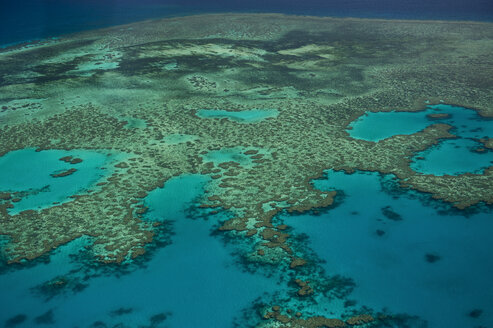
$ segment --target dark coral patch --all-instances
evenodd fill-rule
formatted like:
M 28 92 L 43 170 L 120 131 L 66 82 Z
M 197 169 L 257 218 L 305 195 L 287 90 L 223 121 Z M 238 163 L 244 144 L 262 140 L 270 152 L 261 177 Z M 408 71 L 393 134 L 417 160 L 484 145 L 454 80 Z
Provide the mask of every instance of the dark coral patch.
M 74 168 L 71 168 L 71 169 L 58 173 L 54 173 L 50 175 L 55 178 L 65 177 L 70 175 L 76 172 L 78 170 Z
M 35 318 L 34 321 L 35 323 L 40 325 L 43 324 L 53 324 L 55 323 L 53 310 L 50 310 Z
M 27 320 L 27 316 L 24 314 L 19 314 L 6 320 L 5 325 L 6 328 L 15 327 L 21 324 Z
M 116 310 L 111 312 L 110 315 L 113 316 L 121 316 L 127 314 L 129 314 L 133 312 L 133 308 L 126 308 L 122 307 Z
M 382 208 L 381 207 L 381 211 L 384 216 L 388 219 L 394 221 L 401 221 L 402 219 L 401 215 L 395 212 L 391 207 L 392 206 L 386 206 Z
M 469 317 L 474 318 L 478 318 L 482 315 L 483 311 L 484 310 L 479 309 L 476 309 L 472 310 L 469 314 L 468 313 Z
M 427 253 L 425 256 L 425 260 L 429 263 L 434 263 L 440 260 L 442 258 L 439 255 L 431 253 Z

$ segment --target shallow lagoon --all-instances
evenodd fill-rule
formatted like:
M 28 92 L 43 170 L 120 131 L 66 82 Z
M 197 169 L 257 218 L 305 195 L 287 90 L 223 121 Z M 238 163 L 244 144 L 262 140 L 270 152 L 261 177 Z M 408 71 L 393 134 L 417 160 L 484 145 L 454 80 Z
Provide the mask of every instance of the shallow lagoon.
M 268 118 L 274 118 L 278 116 L 279 112 L 275 109 L 257 109 L 238 111 L 232 111 L 212 109 L 201 109 L 197 111 L 196 115 L 202 118 L 217 118 L 219 119 L 226 118 L 233 121 L 241 123 L 256 123 Z
M 487 167 L 493 164 L 493 151 L 486 149 L 482 154 L 474 151 L 482 145 L 477 140 L 493 136 L 493 119 L 480 117 L 475 110 L 462 107 L 443 104 L 427 106 L 427 110 L 416 112 L 368 112 L 350 124 L 351 130 L 348 130 L 349 135 L 354 138 L 377 142 L 395 135 L 402 135 L 413 134 L 433 124 L 439 123 L 450 124 L 453 128 L 449 131 L 458 137 L 453 140 L 442 140 L 437 144 L 424 151 L 415 155 L 411 166 L 415 171 L 426 174 L 443 175 L 447 174 L 451 175 L 465 173 L 481 173 Z M 428 116 L 435 114 L 449 114 L 442 118 L 435 118 Z
M 283 216 L 284 222 L 293 227 L 295 232 L 308 235 L 311 248 L 326 262 L 324 266 L 330 274 L 338 274 L 355 279 L 356 287 L 350 298 L 357 300 L 360 305 L 366 305 L 379 310 L 386 308 L 393 313 L 405 313 L 419 316 L 429 322 L 429 327 L 437 328 L 487 326 L 493 325 L 493 286 L 490 279 L 493 274 L 493 259 L 490 254 L 493 242 L 489 235 L 493 229 L 491 208 L 466 217 L 442 204 L 442 208 L 433 207 L 441 205 L 426 196 L 382 187 L 391 185 L 391 177 L 382 177 L 375 173 L 360 172 L 350 175 L 339 172 L 328 171 L 327 180 L 315 180 L 315 187 L 324 190 L 342 190 L 344 195 L 343 202 L 323 215 Z M 483 311 L 478 318 L 473 318 L 468 314 L 477 309 Z
M 377 142 L 395 135 L 403 135 L 416 133 L 430 125 L 438 123 L 442 123 L 451 125 L 455 128 L 451 132 L 459 137 L 468 138 L 480 138 L 493 135 L 493 119 L 485 118 L 478 115 L 476 111 L 463 107 L 444 104 L 429 105 L 426 110 L 415 112 L 402 112 L 398 111 L 386 112 L 369 112 L 355 120 L 349 126 L 353 128 L 348 131 L 349 135 L 354 138 Z M 427 116 L 431 114 L 449 114 L 449 117 L 438 119 L 432 119 Z
M 51 206 L 55 202 L 62 203 L 70 200 L 70 196 L 85 192 L 97 182 L 112 173 L 112 164 L 123 158 L 123 156 L 101 151 L 77 150 L 45 150 L 37 152 L 34 148 L 29 148 L 10 152 L 0 158 L 0 191 L 19 192 L 13 198 L 20 198 L 20 201 L 14 203 L 14 208 L 9 210 L 9 214 L 15 214 L 24 210 L 33 209 L 39 209 Z M 59 159 L 67 156 L 83 159 L 80 163 L 72 164 Z M 74 173 L 61 177 L 52 176 L 71 169 L 76 169 Z
M 275 280 L 244 272 L 234 264 L 230 248 L 225 247 L 222 240 L 211 235 L 217 220 L 224 218 L 220 215 L 210 216 L 208 220 L 187 218 L 189 208 L 200 195 L 208 178 L 198 175 L 188 175 L 171 179 L 164 186 L 151 192 L 145 199 L 145 203 L 150 209 L 146 215 L 147 219 L 155 221 L 171 220 L 172 231 L 171 244 L 155 251 L 146 265 L 121 276 L 114 274 L 91 277 L 86 288 L 74 294 L 70 291 L 47 300 L 41 295 L 33 294 L 31 288 L 62 275 L 83 277 L 84 273 L 77 271 L 80 264 L 70 258 L 82 250 L 87 241 L 82 238 L 58 249 L 50 256 L 50 264 L 40 263 L 33 267 L 8 272 L 0 276 L 0 289 L 4 291 L 0 295 L 0 324 L 19 314 L 26 314 L 25 322 L 15 327 L 34 327 L 34 318 L 51 310 L 54 323 L 48 327 L 87 327 L 98 321 L 108 327 L 123 323 L 123 327 L 151 327 L 166 316 L 164 327 L 231 327 L 233 318 L 241 315 L 241 310 L 247 307 L 265 292 L 272 292 L 276 287 Z M 103 273 L 95 269 L 94 276 Z M 71 269 L 76 273 L 68 274 Z
M 465 173 L 474 173 L 479 174 L 483 173 L 486 167 L 493 165 L 493 151 L 486 149 L 481 153 L 474 151 L 482 145 L 471 139 L 458 138 L 460 139 L 444 140 L 434 146 L 424 151 L 417 153 L 413 158 L 413 162 L 410 167 L 415 171 L 427 174 L 440 175 L 455 175 Z M 463 153 L 467 151 L 467 155 Z

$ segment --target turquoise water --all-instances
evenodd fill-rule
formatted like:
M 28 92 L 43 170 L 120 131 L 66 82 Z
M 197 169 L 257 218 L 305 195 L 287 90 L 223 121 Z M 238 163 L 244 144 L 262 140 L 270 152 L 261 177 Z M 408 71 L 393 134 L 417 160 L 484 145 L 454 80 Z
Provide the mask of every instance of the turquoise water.
M 50 263 L 39 263 L 35 266 L 8 272 L 0 276 L 0 324 L 18 315 L 26 315 L 25 320 L 16 327 L 33 327 L 38 316 L 50 313 L 54 323 L 46 327 L 116 327 L 157 327 L 231 327 L 233 318 L 240 316 L 242 309 L 248 306 L 265 292 L 271 292 L 276 288 L 275 280 L 256 274 L 244 272 L 234 264 L 230 248 L 224 246 L 224 242 L 210 234 L 218 220 L 225 218 L 221 215 L 208 215 L 208 220 L 187 218 L 189 206 L 194 206 L 196 198 L 201 195 L 208 178 L 198 175 L 188 175 L 170 179 L 164 186 L 151 192 L 145 199 L 145 205 L 150 208 L 146 218 L 155 221 L 168 221 L 173 234 L 169 237 L 171 244 L 155 249 L 146 263 L 124 275 L 119 274 L 125 267 L 115 267 L 113 272 L 104 266 L 88 269 L 89 265 L 82 265 L 73 259 L 74 254 L 83 252 L 82 246 L 88 243 L 88 239 L 79 239 L 56 250 L 50 257 Z M 67 291 L 49 299 L 33 292 L 32 288 L 62 275 L 88 283 L 85 288 L 77 292 Z M 100 325 L 91 325 L 99 321 Z M 166 317 L 163 323 L 158 323 Z
M 52 322 L 47 327 L 112 327 L 154 326 L 177 327 L 226 327 L 258 298 L 269 299 L 276 292 L 285 288 L 275 285 L 280 277 L 267 278 L 263 275 L 244 272 L 233 260 L 230 247 L 211 234 L 219 220 L 224 219 L 224 214 L 209 215 L 207 220 L 191 218 L 189 209 L 197 204 L 209 178 L 198 175 L 186 175 L 171 179 L 163 187 L 150 192 L 143 203 L 150 208 L 145 219 L 169 224 L 173 234 L 169 236 L 171 244 L 155 249 L 144 263 L 123 274 L 124 268 L 88 265 L 74 255 L 86 253 L 83 247 L 92 241 L 88 238 L 81 238 L 59 248 L 51 254 L 49 263 L 41 261 L 34 265 L 0 274 L 0 323 L 16 318 L 23 321 L 15 327 L 31 327 L 43 320 Z M 381 185 L 391 180 L 374 173 L 358 173 L 351 175 L 329 172 L 328 179 L 315 181 L 315 186 L 322 190 L 343 189 L 345 196 L 341 203 L 322 215 L 283 216 L 279 218 L 293 227 L 292 235 L 304 233 L 309 237 L 309 246 L 327 263 L 322 264 L 330 275 L 338 274 L 355 279 L 356 287 L 350 298 L 363 305 L 421 316 L 429 322 L 429 327 L 489 327 L 493 322 L 493 301 L 489 278 L 493 272 L 493 260 L 489 253 L 493 243 L 489 236 L 493 223 L 490 212 L 472 214 L 467 218 L 455 212 L 441 212 L 415 195 L 391 193 L 392 189 Z M 39 286 L 62 277 L 85 284 L 77 292 L 76 283 L 66 291 L 47 298 L 47 293 L 39 293 Z M 322 297 L 319 304 L 304 304 L 304 308 L 322 307 L 333 313 L 342 310 Z M 479 318 L 472 318 L 469 314 L 477 309 L 481 311 Z
M 434 123 L 436 123 L 426 118 L 426 114 L 422 112 L 369 112 L 360 117 L 349 125 L 352 129 L 347 131 L 352 138 L 367 140 L 376 142 L 396 135 L 407 134 L 412 134 L 417 132 Z
M 14 207 L 8 211 L 12 215 L 24 210 L 33 209 L 39 209 L 52 206 L 54 202 L 62 203 L 70 200 L 70 196 L 82 193 L 106 176 L 112 173 L 112 164 L 117 162 L 122 156 L 100 151 L 78 150 L 67 151 L 63 150 L 47 150 L 36 152 L 34 148 L 11 151 L 0 158 L 0 191 L 17 192 L 12 198 L 20 198 L 20 201 L 13 203 Z M 83 159 L 81 163 L 74 164 L 68 163 L 59 159 L 66 156 Z M 75 173 L 62 177 L 55 177 L 51 176 L 71 169 L 76 169 Z
M 279 112 L 275 109 L 257 109 L 238 111 L 233 111 L 210 109 L 201 109 L 197 111 L 196 115 L 202 118 L 216 118 L 220 119 L 225 118 L 229 119 L 229 120 L 241 123 L 255 123 L 263 120 L 269 118 L 274 118 L 278 116 Z
M 375 173 L 357 173 L 350 175 L 339 172 L 328 171 L 326 179 L 315 181 L 315 187 L 324 190 L 342 190 L 345 195 L 340 205 L 321 215 L 283 216 L 284 222 L 293 227 L 295 233 L 308 235 L 310 245 L 319 257 L 327 262 L 323 265 L 330 274 L 338 274 L 355 279 L 356 286 L 350 298 L 377 310 L 385 308 L 394 313 L 405 313 L 418 316 L 428 321 L 430 327 L 436 328 L 493 326 L 493 285 L 491 281 L 493 274 L 493 258 L 490 251 L 493 245 L 490 235 L 493 230 L 493 217 L 491 209 L 465 217 L 458 212 L 432 206 L 440 204 L 423 195 L 391 192 L 393 188 L 384 188 L 391 183 L 391 177 L 381 177 Z M 469 315 L 474 309 L 483 311 L 477 319 Z
M 90 251 L 91 238 L 83 237 L 56 249 L 49 255 L 32 263 L 10 268 L 0 266 L 0 324 L 13 327 L 31 327 L 39 325 L 52 327 L 231 327 L 234 320 L 245 315 L 259 299 L 270 304 L 281 302 L 306 313 L 338 316 L 349 310 L 344 305 L 345 298 L 335 300 L 320 293 L 314 303 L 292 297 L 294 288 L 286 282 L 292 278 L 279 266 L 257 267 L 249 272 L 238 255 L 250 252 L 248 241 L 226 243 L 214 233 L 220 222 L 228 217 L 228 212 L 204 215 L 197 206 L 210 178 L 199 175 L 185 175 L 169 179 L 163 187 L 151 191 L 143 202 L 149 209 L 143 219 L 161 223 L 154 244 L 148 246 L 146 255 L 120 266 L 95 264 Z M 493 228 L 492 209 L 483 208 L 468 212 L 453 210 L 421 193 L 398 190 L 390 176 L 359 172 L 351 175 L 328 171 L 327 178 L 314 181 L 315 187 L 322 190 L 340 190 L 337 204 L 321 214 L 283 215 L 275 219 L 292 227 L 292 240 L 306 234 L 313 259 L 310 263 L 321 263 L 329 277 L 337 275 L 353 279 L 356 285 L 348 299 L 358 302 L 351 309 L 367 306 L 375 310 L 419 316 L 433 328 L 493 326 L 493 285 L 489 279 L 493 274 L 493 259 L 490 254 L 493 242 L 489 235 Z M 118 156 L 96 151 L 70 151 L 25 149 L 9 153 L 0 158 L 0 190 L 18 191 L 21 198 L 12 211 L 49 206 L 55 201 L 68 201 L 70 195 L 86 191 L 110 172 Z M 491 121 L 481 119 L 472 111 L 445 105 L 428 110 L 451 110 L 451 117 L 438 120 L 425 119 L 425 123 L 444 122 L 454 125 L 458 138 L 444 141 L 415 156 L 413 164 L 419 171 L 452 174 L 474 170 L 485 165 L 482 160 L 491 154 L 474 152 L 478 138 L 491 135 Z M 233 147 L 208 152 L 203 158 L 216 164 L 234 161 L 246 168 L 254 165 L 252 156 L 244 154 L 251 148 Z M 177 143 L 191 141 L 193 136 L 176 134 L 165 137 L 164 142 Z M 58 160 L 65 155 L 83 159 L 81 163 L 73 164 Z M 52 176 L 72 168 L 78 169 L 73 174 L 57 178 Z M 305 275 L 324 279 L 314 266 Z M 466 149 L 471 158 L 456 156 L 457 149 Z M 49 282 L 64 281 L 62 288 Z M 409 328 L 425 327 L 416 323 Z M 6 241 L 0 237 L 0 246 Z
M 489 118 L 481 118 L 476 111 L 462 107 L 443 104 L 427 106 L 426 110 L 418 112 L 371 112 L 367 113 L 350 124 L 352 129 L 348 131 L 349 135 L 354 138 L 377 142 L 395 135 L 407 135 L 415 133 L 433 124 L 440 123 L 448 124 L 453 127 L 450 132 L 458 137 L 453 140 L 442 140 L 437 144 L 422 152 L 415 154 L 411 166 L 414 170 L 421 173 L 438 175 L 468 173 L 481 173 L 487 167 L 493 165 L 493 151 L 485 149 L 481 154 L 474 150 L 482 147 L 478 139 L 493 137 L 493 120 Z M 427 116 L 431 114 L 450 114 L 447 118 L 434 119 Z
M 474 110 L 463 107 L 444 104 L 429 105 L 426 110 L 417 112 L 368 112 L 354 121 L 349 125 L 353 128 L 348 131 L 349 135 L 354 138 L 377 142 L 395 135 L 404 135 L 416 133 L 430 125 L 438 123 L 445 123 L 453 126 L 454 128 L 451 132 L 455 135 L 464 138 L 475 138 L 477 139 L 493 135 L 493 120 L 480 117 Z M 450 118 L 438 119 L 430 119 L 426 115 L 445 113 L 450 115 Z
M 415 171 L 427 174 L 440 175 L 455 175 L 465 173 L 476 173 L 481 174 L 486 167 L 493 165 L 493 151 L 485 149 L 484 152 L 479 153 L 473 150 L 480 148 L 482 144 L 470 139 L 458 138 L 460 139 L 446 140 L 442 141 L 438 144 L 422 152 L 417 153 L 413 158 L 413 162 L 410 167 Z

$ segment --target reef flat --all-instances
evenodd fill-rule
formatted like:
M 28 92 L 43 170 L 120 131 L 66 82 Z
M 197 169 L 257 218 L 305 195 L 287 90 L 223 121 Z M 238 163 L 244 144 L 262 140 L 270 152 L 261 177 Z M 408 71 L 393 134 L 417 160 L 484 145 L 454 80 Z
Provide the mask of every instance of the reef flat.
M 0 219 L 0 234 L 7 236 L 8 242 L 3 250 L 9 263 L 35 259 L 60 246 L 83 236 L 92 237 L 91 251 L 98 260 L 107 263 L 120 263 L 143 255 L 155 236 L 159 224 L 145 220 L 143 200 L 151 191 L 166 184 L 172 177 L 187 174 L 211 175 L 211 179 L 201 200 L 202 207 L 230 211 L 234 216 L 222 223 L 218 232 L 252 240 L 254 247 L 247 261 L 279 265 L 295 275 L 307 264 L 291 242 L 286 225 L 276 225 L 274 218 L 280 211 L 301 212 L 332 205 L 337 191 L 320 191 L 311 182 L 328 169 L 349 172 L 360 170 L 392 174 L 401 186 L 427 193 L 460 209 L 477 204 L 493 204 L 493 165 L 478 174 L 434 175 L 416 172 L 411 165 L 413 156 L 446 139 L 455 138 L 452 126 L 437 121 L 414 134 L 393 136 L 376 142 L 352 138 L 347 131 L 349 124 L 367 112 L 422 111 L 427 104 L 448 103 L 474 109 L 485 119 L 493 116 L 493 24 L 419 21 L 398 21 L 301 17 L 296 16 L 227 14 L 196 16 L 150 21 L 76 34 L 34 44 L 13 46 L 0 51 L 0 156 L 26 148 L 41 150 L 106 150 L 124 155 L 113 173 L 93 191 L 72 196 L 73 200 L 38 210 L 29 210 L 10 215 L 8 209 L 14 206 L 7 190 L 0 191 Z M 294 313 L 288 316 L 278 307 L 264 315 L 265 319 L 278 321 L 288 326 L 333 327 L 372 322 L 368 316 L 338 319 L 314 317 L 300 319 Z M 226 115 L 223 111 L 240 112 L 260 109 L 275 110 L 277 115 L 250 122 L 234 120 L 239 114 Z M 297 297 L 310 297 L 322 288 L 306 274 L 303 280 L 295 280 Z M 204 109 L 216 110 L 220 115 L 201 117 L 197 113 Z M 486 136 L 479 141 L 491 150 L 491 136 Z M 228 149 L 243 150 L 238 154 L 223 154 Z M 56 179 L 68 179 L 65 171 Z

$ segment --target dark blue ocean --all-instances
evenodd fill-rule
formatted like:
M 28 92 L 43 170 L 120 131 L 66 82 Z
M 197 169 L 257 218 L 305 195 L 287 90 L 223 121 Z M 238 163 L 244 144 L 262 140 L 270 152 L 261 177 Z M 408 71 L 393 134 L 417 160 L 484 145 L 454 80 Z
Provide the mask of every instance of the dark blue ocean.
M 208 0 L 54 0 L 0 0 L 0 45 L 57 36 L 67 33 L 128 23 L 145 19 L 213 12 L 269 12 L 323 16 L 384 18 L 397 19 L 425 19 L 493 21 L 493 0 L 339 0 L 307 0 L 303 1 L 293 0 Z

